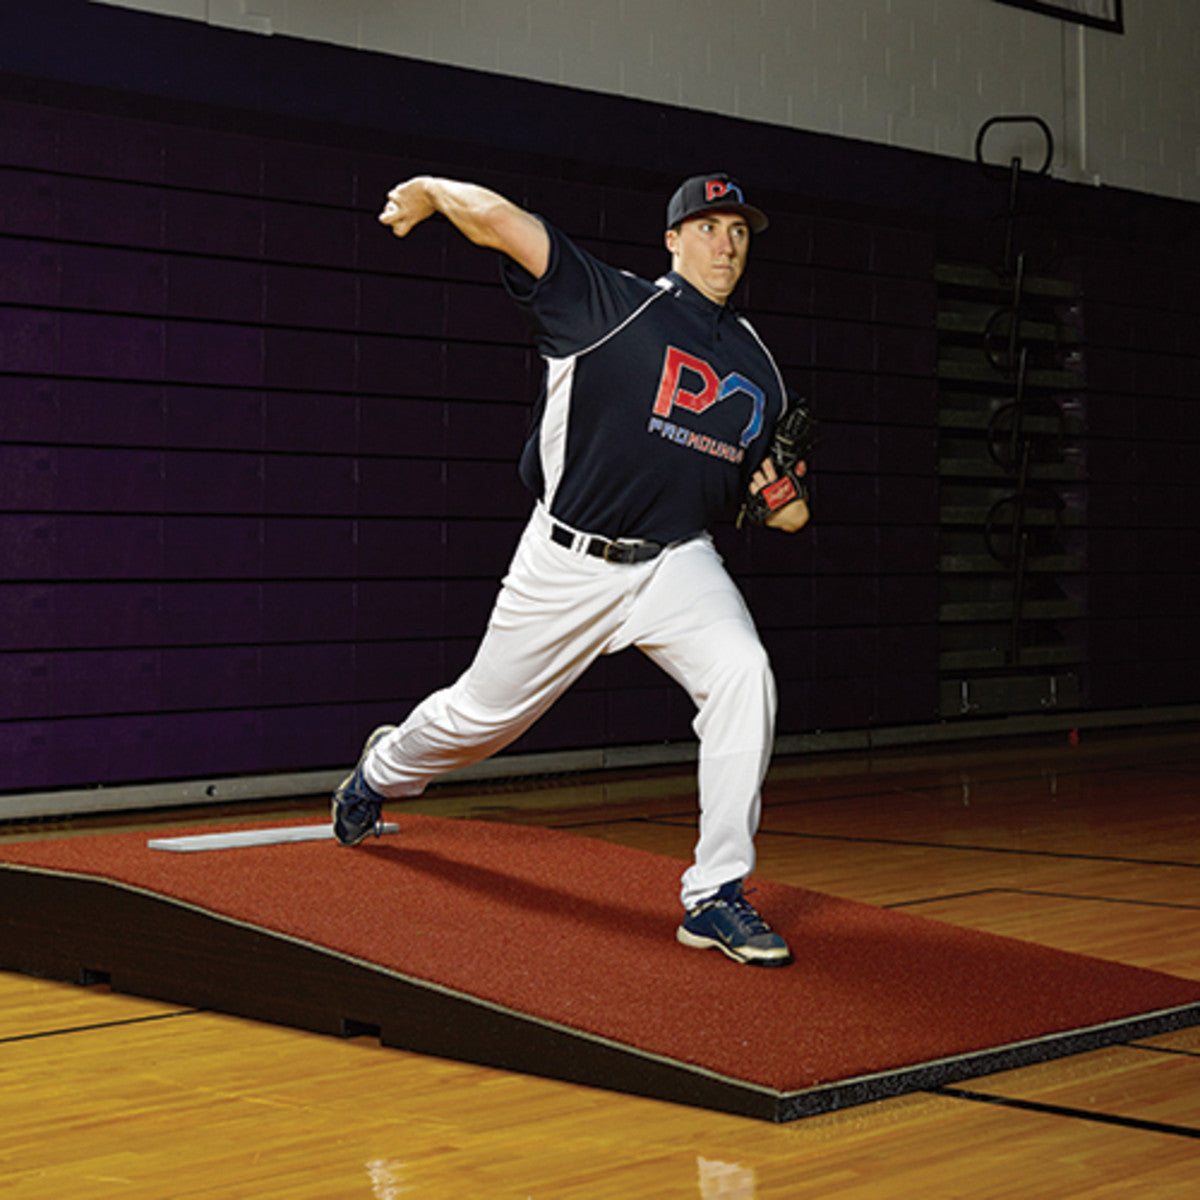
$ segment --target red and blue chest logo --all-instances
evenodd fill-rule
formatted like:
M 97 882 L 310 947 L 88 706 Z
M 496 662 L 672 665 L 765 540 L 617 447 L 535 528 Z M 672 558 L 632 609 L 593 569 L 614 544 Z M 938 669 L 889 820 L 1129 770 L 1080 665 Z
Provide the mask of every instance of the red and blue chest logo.
M 721 378 L 706 360 L 669 345 L 666 352 L 648 430 L 686 447 L 734 462 L 742 462 L 746 448 L 762 430 L 766 398 L 761 388 L 736 371 Z M 750 409 L 749 419 L 738 435 L 737 446 L 712 434 L 688 428 L 672 418 L 676 411 L 698 415 L 737 396 L 745 397 Z

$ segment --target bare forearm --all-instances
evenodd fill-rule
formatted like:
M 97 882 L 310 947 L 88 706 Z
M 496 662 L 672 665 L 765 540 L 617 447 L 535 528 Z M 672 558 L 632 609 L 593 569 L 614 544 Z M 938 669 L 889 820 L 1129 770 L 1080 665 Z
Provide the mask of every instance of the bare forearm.
M 447 218 L 463 235 L 476 244 L 495 249 L 501 249 L 506 225 L 514 221 L 518 211 L 515 205 L 494 191 L 475 184 L 439 178 L 428 178 L 424 184 L 426 193 L 435 209 Z
M 419 176 L 398 185 L 388 193 L 388 201 L 378 220 L 392 228 L 396 236 L 405 237 L 417 225 L 437 212 L 443 215 L 466 237 L 475 244 L 507 254 L 536 276 L 543 274 L 548 264 L 549 240 L 541 221 L 495 191 L 472 183 L 429 176 Z

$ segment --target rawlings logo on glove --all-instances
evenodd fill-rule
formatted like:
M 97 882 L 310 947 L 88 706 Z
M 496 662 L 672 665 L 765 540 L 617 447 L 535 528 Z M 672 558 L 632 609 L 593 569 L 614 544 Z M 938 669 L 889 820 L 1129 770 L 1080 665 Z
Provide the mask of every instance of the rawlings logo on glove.
M 793 403 L 776 426 L 767 456 L 775 468 L 777 478 L 756 491 L 748 492 L 738 518 L 738 527 L 745 521 L 763 526 L 771 515 L 797 499 L 807 499 L 808 493 L 805 478 L 807 474 L 807 458 L 814 446 L 816 421 L 803 399 L 793 396 Z

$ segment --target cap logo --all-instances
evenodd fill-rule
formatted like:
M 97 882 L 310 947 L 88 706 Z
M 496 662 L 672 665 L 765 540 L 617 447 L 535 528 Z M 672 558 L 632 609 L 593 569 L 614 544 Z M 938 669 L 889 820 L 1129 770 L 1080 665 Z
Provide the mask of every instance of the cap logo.
M 707 180 L 705 186 L 705 197 L 708 202 L 720 199 L 731 198 L 740 203 L 744 203 L 744 198 L 739 186 L 733 183 L 720 180 Z

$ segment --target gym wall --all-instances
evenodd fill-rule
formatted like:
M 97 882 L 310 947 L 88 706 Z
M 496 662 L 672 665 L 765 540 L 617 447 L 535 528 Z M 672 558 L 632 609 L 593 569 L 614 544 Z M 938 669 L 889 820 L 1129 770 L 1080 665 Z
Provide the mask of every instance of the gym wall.
M 1123 4 L 1061 0 L 1059 10 L 1123 14 L 1122 34 L 992 0 L 552 0 L 460 0 L 454 3 L 387 0 L 98 0 L 266 35 L 283 35 L 737 117 L 752 121 L 971 160 L 979 126 L 998 113 L 1038 113 L 1056 129 L 1055 177 L 1200 201 L 1200 115 L 1195 86 L 1200 36 L 1193 0 L 1124 0 Z M 1010 130 L 1004 156 L 1021 150 L 1027 130 Z
M 367 729 L 453 677 L 469 659 L 528 505 L 514 469 L 539 369 L 500 287 L 494 259 L 432 225 L 401 244 L 374 221 L 387 186 L 417 170 L 467 175 L 536 208 L 609 260 L 644 273 L 660 271 L 664 200 L 681 176 L 718 165 L 737 173 L 773 214 L 740 301 L 823 422 L 812 529 L 798 538 L 718 531 L 777 663 L 781 734 L 926 726 L 988 713 L 946 711 L 943 457 L 939 263 L 1000 263 L 1006 238 L 1007 173 L 942 154 L 738 115 L 306 40 L 72 0 L 46 0 L 0 16 L 0 792 L 11 794 L 170 780 L 330 770 L 353 759 Z M 1077 336 L 1062 352 L 1084 366 L 1073 388 L 1077 573 L 1066 636 L 1078 653 L 1072 705 L 1084 712 L 1195 701 L 1200 506 L 1194 475 L 1200 366 L 1194 341 L 1200 262 L 1195 203 L 1044 176 L 1023 179 L 1019 236 L 1040 265 L 1076 288 L 1062 319 Z M 686 697 L 633 653 L 600 664 L 513 752 L 672 744 L 691 739 Z

